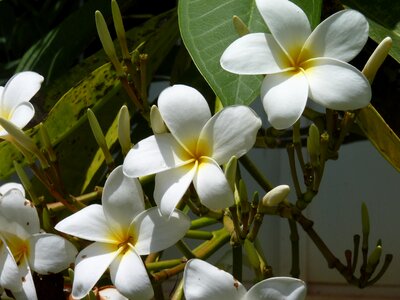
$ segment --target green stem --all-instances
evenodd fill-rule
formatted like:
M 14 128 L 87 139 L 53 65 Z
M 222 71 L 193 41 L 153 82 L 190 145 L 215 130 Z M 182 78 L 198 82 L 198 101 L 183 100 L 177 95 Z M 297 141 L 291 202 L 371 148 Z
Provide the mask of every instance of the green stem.
M 302 199 L 302 193 L 300 185 L 297 174 L 296 167 L 294 152 L 294 148 L 293 144 L 289 145 L 288 144 L 287 150 L 289 161 L 291 175 L 295 189 L 297 198 L 298 200 Z
M 190 229 L 193 230 L 211 225 L 215 224 L 219 222 L 217 219 L 208 217 L 202 217 L 197 219 L 196 219 L 191 222 L 191 226 Z
M 184 282 L 183 278 L 182 278 L 179 283 L 174 292 L 171 298 L 169 299 L 174 300 L 182 300 L 183 298 L 183 288 Z
M 288 219 L 290 230 L 291 251 L 292 257 L 292 263 L 290 273 L 293 277 L 298 278 L 299 278 L 300 272 L 300 268 L 299 264 L 300 260 L 299 255 L 299 236 L 296 222 L 292 219 Z
M 206 241 L 193 250 L 193 252 L 197 258 L 205 260 L 209 257 L 229 241 L 230 237 L 230 233 L 224 228 L 220 229 L 212 232 L 214 236 L 212 240 Z M 152 274 L 155 281 L 162 281 L 167 279 L 183 271 L 186 264 L 186 260 L 178 259 L 169 262 L 169 266 L 166 265 L 165 262 L 159 262 L 148 264 L 146 266 L 148 270 L 162 270 Z
M 233 271 L 232 269 L 233 277 L 236 279 L 241 282 L 242 280 L 242 245 L 238 243 L 234 243 L 232 246 L 232 251 L 233 257 L 232 255 L 233 261 L 232 260 L 233 266 Z
M 175 245 L 179 250 L 188 260 L 196 257 L 195 255 L 183 240 L 179 240 Z
M 196 230 L 188 230 L 185 235 L 186 238 L 196 239 L 205 240 L 210 240 L 213 236 L 213 234 L 212 233 L 208 231 Z
M 265 192 L 272 190 L 273 186 L 258 169 L 253 162 L 249 159 L 247 155 L 243 155 L 239 160 L 241 163 L 245 168 L 253 177 L 260 186 L 265 190 Z

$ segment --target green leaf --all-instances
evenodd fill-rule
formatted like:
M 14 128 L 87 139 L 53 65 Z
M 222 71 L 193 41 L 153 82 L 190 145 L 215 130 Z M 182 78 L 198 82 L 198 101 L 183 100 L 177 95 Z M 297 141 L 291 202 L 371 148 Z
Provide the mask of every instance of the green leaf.
M 389 53 L 396 61 L 400 63 L 400 1 L 384 0 L 344 0 L 343 3 L 348 6 L 361 12 L 367 17 L 370 27 L 369 36 L 378 43 L 388 36 L 392 38 L 393 44 L 391 51 Z
M 393 131 L 384 120 L 371 104 L 361 110 L 357 116 L 357 122 L 359 126 L 367 137 L 375 147 L 388 162 L 396 169 L 400 172 L 400 139 Z
M 107 12 L 107 15 L 111 15 L 110 8 L 110 0 L 91 0 L 87 2 L 78 10 L 65 19 L 60 25 L 49 32 L 26 52 L 22 58 L 16 70 L 18 72 L 25 70 L 35 70 L 44 76 L 47 82 L 51 79 L 58 77 L 75 62 L 81 53 L 86 49 L 89 44 L 97 35 L 94 19 L 94 13 L 96 9 Z
M 238 36 L 232 23 L 232 17 L 235 15 L 239 16 L 249 28 L 250 32 L 267 32 L 267 28 L 257 9 L 254 0 L 216 0 L 212 1 L 180 0 L 178 7 L 178 12 L 180 29 L 183 40 L 195 64 L 215 93 L 220 99 L 224 106 L 235 104 L 249 104 L 258 96 L 263 76 L 245 75 L 240 75 L 232 74 L 222 69 L 219 62 L 221 56 L 223 52 Z M 302 0 L 294 2 L 301 5 L 306 12 L 313 26 L 319 21 L 321 6 L 321 0 L 310 1 Z

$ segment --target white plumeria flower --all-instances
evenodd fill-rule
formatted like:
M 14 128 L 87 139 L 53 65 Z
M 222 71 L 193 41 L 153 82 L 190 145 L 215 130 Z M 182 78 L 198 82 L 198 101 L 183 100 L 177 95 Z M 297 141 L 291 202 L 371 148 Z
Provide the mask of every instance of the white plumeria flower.
M 220 60 L 222 68 L 230 72 L 238 74 L 267 74 L 261 86 L 261 98 L 270 123 L 274 127 L 278 129 L 288 128 L 299 119 L 309 98 L 327 108 L 338 110 L 353 110 L 366 106 L 371 98 L 371 89 L 368 81 L 362 73 L 354 67 L 347 63 L 359 53 L 367 41 L 368 35 L 368 23 L 363 15 L 353 10 L 345 10 L 334 14 L 322 22 L 311 33 L 311 27 L 306 15 L 299 7 L 287 0 L 256 0 L 256 5 L 271 33 L 250 33 L 234 41 L 225 51 Z
M 33 117 L 35 112 L 34 108 L 29 101 L 39 90 L 44 79 L 42 76 L 34 72 L 28 71 L 18 73 L 11 77 L 4 87 L 0 87 L 0 117 L 9 121 L 19 128 L 21 129 L 26 126 Z M 9 135 L 0 125 L 0 138 L 5 138 Z
M 13 183 L 0 186 L 0 286 L 7 289 L 11 290 L 16 299 L 26 299 L 33 300 L 37 298 L 31 270 L 43 275 L 60 272 L 68 267 L 74 262 L 77 251 L 73 244 L 61 237 L 53 234 L 44 233 L 40 231 L 40 224 L 36 209 L 31 202 L 25 199 L 23 186 Z
M 232 156 L 240 157 L 253 147 L 257 132 L 261 125 L 261 120 L 250 107 L 240 105 L 227 107 L 212 117 L 206 100 L 196 89 L 182 85 L 175 85 L 164 90 L 160 95 L 158 101 L 159 112 L 170 132 L 153 135 L 141 141 L 132 148 L 126 157 L 123 165 L 125 174 L 131 177 L 137 177 L 156 173 L 154 197 L 163 214 L 170 215 L 188 188 L 192 181 L 202 204 L 211 209 L 222 209 L 234 205 L 233 193 L 220 166 L 228 162 Z
M 192 259 L 187 262 L 184 272 L 184 295 L 187 300 L 217 300 L 221 299 L 240 300 L 301 300 L 305 299 L 306 293 L 306 288 L 305 283 L 301 280 L 289 277 L 275 277 L 264 280 L 256 284 L 247 291 L 245 287 L 230 274 L 206 262 L 199 259 Z
M 60 231 L 77 237 L 95 242 L 84 249 L 78 254 L 75 267 L 72 294 L 74 298 L 82 298 L 86 296 L 109 266 L 110 270 L 111 280 L 120 293 L 129 298 L 140 299 L 149 299 L 153 297 L 153 289 L 145 267 L 140 256 L 166 249 L 182 238 L 190 226 L 190 219 L 179 211 L 174 211 L 169 219 L 162 216 L 157 208 L 144 209 L 144 197 L 139 181 L 135 178 L 127 178 L 122 171 L 122 166 L 118 166 L 109 176 L 104 187 L 102 197 L 102 205 L 95 204 L 86 207 L 58 223 L 55 228 Z

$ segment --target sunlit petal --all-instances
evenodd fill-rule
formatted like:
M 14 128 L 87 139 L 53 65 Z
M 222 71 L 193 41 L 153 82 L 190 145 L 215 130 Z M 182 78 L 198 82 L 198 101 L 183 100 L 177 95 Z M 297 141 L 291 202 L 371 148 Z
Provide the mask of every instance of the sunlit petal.
M 40 232 L 40 223 L 38 215 L 36 209 L 30 201 L 25 199 L 24 194 L 18 189 L 9 189 L 0 199 L 0 214 L 10 221 L 17 223 L 27 232 L 31 234 Z
M 119 166 L 113 170 L 107 179 L 105 183 L 102 195 L 102 202 L 104 213 L 114 232 L 122 233 L 127 230 L 134 217 L 144 210 L 144 198 L 141 186 L 137 178 L 131 178 L 124 175 L 122 168 L 122 166 Z
M 33 106 L 30 102 L 25 102 L 21 103 L 13 110 L 11 115 L 9 121 L 19 128 L 23 128 L 24 127 L 30 122 L 33 117 L 35 113 L 35 110 Z
M 307 79 L 310 87 L 310 92 L 309 96 L 311 99 L 327 108 L 339 110 L 352 110 L 364 107 L 368 104 L 371 98 L 371 88 L 369 82 L 361 72 L 351 65 L 341 61 L 327 58 L 320 58 L 309 60 L 305 66 Z
M 246 290 L 242 284 L 233 278 L 231 274 L 219 269 L 208 263 L 199 259 L 192 259 L 187 262 L 184 272 L 184 292 L 186 300 L 218 300 L 222 299 L 237 300 L 242 299 L 246 292 Z
M 122 253 L 111 263 L 110 270 L 111 280 L 120 293 L 131 299 L 146 300 L 151 299 L 154 294 L 152 286 L 141 258 L 133 249 L 127 248 L 126 252 L 122 254 Z
M 311 27 L 306 15 L 300 8 L 290 1 L 284 0 L 256 0 L 256 4 L 271 33 L 284 50 L 289 54 L 293 61 L 295 61 L 300 53 L 302 47 L 311 32 Z
M 129 300 L 129 299 L 122 295 L 115 287 L 111 286 L 107 286 L 98 290 L 98 294 L 100 297 L 100 299 L 107 300 Z
M 268 74 L 280 72 L 289 66 L 289 62 L 287 57 L 275 40 L 270 34 L 258 33 L 251 33 L 241 37 L 228 46 L 222 55 L 220 61 L 222 68 L 230 72 L 238 74 Z
M 198 170 L 193 180 L 194 185 L 198 195 L 201 203 L 207 207 L 214 210 L 226 208 L 234 204 L 233 192 L 223 172 L 217 163 L 213 160 L 211 158 L 203 157 L 199 164 Z
M 19 281 L 22 285 L 22 289 L 12 291 L 16 299 L 27 300 L 36 300 L 37 298 L 36 291 L 31 271 L 26 258 L 22 258 L 19 265 L 20 276 Z
M 20 103 L 29 101 L 39 90 L 44 79 L 42 76 L 34 72 L 29 71 L 25 71 L 16 74 L 8 80 L 4 88 L 2 97 L 0 105 L 1 105 L 1 109 L 10 112 L 12 111 L 14 107 L 18 106 Z
M 172 134 L 190 153 L 194 151 L 198 137 L 203 126 L 211 116 L 210 110 L 206 100 L 197 90 L 191 87 L 183 85 L 174 85 L 174 86 L 167 88 L 161 92 L 158 101 L 159 110 L 164 121 Z
M 21 280 L 20 272 L 12 254 L 10 250 L 7 246 L 4 241 L 0 241 L 0 286 L 12 290 L 18 290 L 22 288 L 22 284 Z
M 252 147 L 254 145 L 257 133 L 262 124 L 261 120 L 253 110 L 249 107 L 240 105 L 227 107 L 214 116 L 207 122 L 202 131 L 199 142 L 199 148 L 203 143 L 206 144 L 211 148 L 211 152 L 210 156 L 220 165 L 221 165 L 229 161 L 232 156 L 240 157 L 249 151 Z M 201 153 L 200 149 L 198 149 L 197 153 Z
M 55 227 L 56 230 L 84 239 L 94 241 L 110 243 L 118 243 L 118 241 L 110 229 L 104 214 L 102 206 L 97 204 L 93 204 L 84 208 L 59 222 Z
M 190 219 L 183 213 L 177 210 L 173 211 L 169 218 L 162 215 L 158 208 L 154 207 L 142 213 L 136 217 L 132 225 L 132 229 L 136 232 L 138 239 L 135 245 L 135 248 L 140 255 L 145 255 L 163 250 L 173 245 L 185 235 L 190 226 Z
M 261 96 L 264 108 L 268 116 L 268 119 L 272 126 L 278 129 L 286 129 L 295 123 L 300 117 L 304 109 L 307 102 L 308 90 L 308 84 L 306 78 L 302 72 L 294 73 L 296 72 L 286 72 L 278 74 L 267 75 L 264 80 L 261 89 Z
M 244 298 L 244 300 L 251 300 L 255 299 L 264 300 L 302 300 L 306 298 L 306 290 L 305 283 L 301 280 L 295 278 L 287 277 L 274 277 L 262 281 L 253 286 L 247 293 Z
M 74 262 L 77 252 L 77 251 L 74 245 L 65 239 L 59 236 L 52 234 L 40 233 L 34 235 L 28 239 L 29 248 L 28 259 L 31 269 L 40 274 L 58 273 L 70 266 Z
M 0 186 L 0 197 L 5 194 L 9 191 L 13 189 L 16 189 L 20 191 L 24 198 L 25 198 L 25 190 L 22 184 L 19 183 L 9 182 Z
M 180 145 L 172 135 L 168 133 L 164 133 L 148 137 L 135 145 L 128 153 L 123 164 L 123 170 L 126 176 L 131 177 L 136 177 L 148 175 L 160 172 L 186 164 L 191 157 L 188 154 Z
M 188 188 L 193 179 L 195 173 L 197 169 L 197 162 L 189 164 L 183 166 L 166 171 L 156 174 L 154 194 L 154 198 L 163 215 L 168 216 L 170 215 Z
M 78 254 L 74 271 L 74 279 L 73 283 L 72 296 L 79 299 L 84 297 L 91 290 L 102 275 L 110 265 L 113 260 L 117 257 L 121 250 L 118 249 L 117 245 L 95 242 L 84 249 Z
M 345 10 L 333 14 L 317 26 L 306 42 L 302 51 L 301 57 L 300 61 L 315 57 L 329 57 L 345 61 L 349 61 L 355 57 L 361 50 L 364 46 L 368 38 L 368 23 L 365 17 L 360 13 L 354 10 Z

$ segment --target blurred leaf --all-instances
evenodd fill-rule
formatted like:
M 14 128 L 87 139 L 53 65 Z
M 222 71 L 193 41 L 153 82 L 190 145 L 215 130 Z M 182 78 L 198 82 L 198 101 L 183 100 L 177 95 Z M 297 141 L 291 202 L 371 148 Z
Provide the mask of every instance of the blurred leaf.
M 357 122 L 360 127 L 364 133 L 375 147 L 388 162 L 396 169 L 400 172 L 400 139 L 386 123 L 384 120 L 371 104 L 361 110 L 357 116 Z
M 343 0 L 342 2 L 346 5 L 363 13 L 368 19 L 370 27 L 370 31 L 369 34 L 372 39 L 378 43 L 388 36 L 390 36 L 393 40 L 393 46 L 389 54 L 398 62 L 400 63 L 400 1 L 382 0 Z
M 52 30 L 29 49 L 22 58 L 16 70 L 18 72 L 25 70 L 33 70 L 43 75 L 47 82 L 51 79 L 58 77 L 75 62 L 81 53 L 86 49 L 88 45 L 97 35 L 94 19 L 94 14 L 95 10 L 101 10 L 103 14 L 110 15 L 110 0 L 89 0 L 78 10 L 65 19 L 60 25 Z
M 219 62 L 221 56 L 223 52 L 238 36 L 233 26 L 232 21 L 233 14 L 239 16 L 249 28 L 250 32 L 266 32 L 267 28 L 259 13 L 253 0 L 215 0 L 211 1 L 179 0 L 178 11 L 179 21 L 182 38 L 193 60 L 200 72 L 205 78 L 216 94 L 221 100 L 224 106 L 235 104 L 249 104 L 259 95 L 259 91 L 263 76 L 245 75 L 240 75 L 232 74 L 222 69 Z M 319 22 L 321 7 L 321 0 L 308 1 L 304 0 L 297 0 L 296 3 L 302 6 L 314 26 Z

